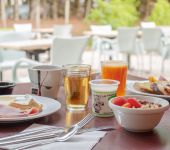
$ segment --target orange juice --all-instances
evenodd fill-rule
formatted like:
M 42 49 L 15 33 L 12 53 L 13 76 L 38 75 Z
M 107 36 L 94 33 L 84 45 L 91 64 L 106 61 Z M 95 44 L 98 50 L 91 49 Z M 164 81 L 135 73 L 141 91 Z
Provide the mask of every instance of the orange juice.
M 125 62 L 121 61 L 104 61 L 106 62 L 102 62 L 102 77 L 103 79 L 107 79 L 118 80 L 120 83 L 118 87 L 117 94 L 115 95 L 120 96 L 124 96 L 125 94 L 126 84 L 127 68 L 127 64 Z

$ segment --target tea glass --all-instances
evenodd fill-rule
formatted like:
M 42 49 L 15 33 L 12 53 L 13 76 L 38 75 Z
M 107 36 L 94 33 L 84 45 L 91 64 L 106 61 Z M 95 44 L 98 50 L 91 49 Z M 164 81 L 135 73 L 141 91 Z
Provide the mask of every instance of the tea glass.
M 91 72 L 91 67 L 90 65 L 82 64 L 70 64 L 68 65 L 64 65 L 64 84 L 66 100 L 67 109 L 72 110 L 84 110 L 86 107 L 88 102 L 89 92 L 89 83 Z
M 118 87 L 117 94 L 117 96 L 124 96 L 125 94 L 126 89 L 126 85 L 127 69 L 127 63 L 124 61 L 118 60 L 114 60 L 112 61 L 105 61 L 101 62 L 101 73 L 102 79 L 107 79 L 118 80 L 120 83 Z

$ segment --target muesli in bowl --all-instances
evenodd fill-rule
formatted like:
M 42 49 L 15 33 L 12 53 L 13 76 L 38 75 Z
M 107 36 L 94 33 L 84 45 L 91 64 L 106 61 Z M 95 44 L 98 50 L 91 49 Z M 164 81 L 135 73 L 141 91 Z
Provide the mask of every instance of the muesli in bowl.
M 152 130 L 153 128 L 157 126 L 161 119 L 164 113 L 169 107 L 169 102 L 166 100 L 161 98 L 155 97 L 146 96 L 134 95 L 128 95 L 130 96 L 118 97 L 114 98 L 109 101 L 109 105 L 110 107 L 113 111 L 116 118 L 116 119 L 120 125 L 121 126 L 127 130 L 135 132 L 144 132 Z

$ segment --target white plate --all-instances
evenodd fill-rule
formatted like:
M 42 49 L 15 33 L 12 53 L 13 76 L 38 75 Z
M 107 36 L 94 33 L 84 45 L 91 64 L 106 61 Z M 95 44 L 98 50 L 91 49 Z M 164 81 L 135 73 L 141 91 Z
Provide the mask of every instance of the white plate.
M 61 104 L 56 100 L 50 98 L 38 96 L 32 96 L 37 102 L 42 104 L 43 106 L 43 108 L 41 112 L 35 115 L 23 117 L 9 118 L 0 118 L 0 123 L 3 122 L 8 122 L 6 123 L 13 122 L 17 122 L 30 120 L 46 116 L 51 114 L 55 112 L 61 108 Z M 0 104 L 7 104 L 13 100 L 17 97 L 24 97 L 24 95 L 3 95 L 5 96 L 0 96 Z
M 164 95 L 153 94 L 140 91 L 134 88 L 134 84 L 137 82 L 141 83 L 145 82 L 149 82 L 147 80 L 145 81 L 128 81 L 127 86 L 127 90 L 132 93 L 137 94 L 143 95 L 152 96 L 163 98 L 168 99 L 170 100 L 170 96 Z

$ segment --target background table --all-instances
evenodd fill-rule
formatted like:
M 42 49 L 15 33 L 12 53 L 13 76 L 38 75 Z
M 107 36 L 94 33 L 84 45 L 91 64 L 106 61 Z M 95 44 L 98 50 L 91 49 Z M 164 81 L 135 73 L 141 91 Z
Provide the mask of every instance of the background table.
M 26 52 L 28 57 L 30 58 L 34 57 L 34 59 L 38 61 L 39 59 L 39 54 L 49 50 L 51 48 L 52 42 L 54 40 L 50 39 L 35 39 L 33 40 L 18 41 L 10 42 L 4 42 L 0 43 L 0 48 L 5 49 L 13 49 L 21 51 L 25 51 Z
M 100 142 L 92 149 L 97 150 L 169 150 L 170 148 L 170 108 L 165 114 L 160 123 L 153 131 L 145 133 L 137 133 L 129 132 L 120 127 L 114 117 L 102 118 L 97 117 L 89 123 L 88 127 L 93 126 L 113 125 L 113 126 L 118 129 L 111 131 L 109 131 L 104 138 L 102 138 Z M 87 113 L 91 111 L 90 107 L 91 105 L 91 99 L 89 102 L 89 108 L 85 111 L 76 112 L 72 112 L 72 113 L 67 111 L 65 105 L 65 100 L 63 92 L 63 87 L 61 87 L 58 95 L 58 99 L 61 103 L 62 107 L 59 111 L 47 117 L 42 118 L 32 121 L 19 123 L 9 124 L 0 124 L 0 137 L 3 137 L 14 134 L 20 131 L 21 131 L 33 123 L 48 124 L 48 125 L 61 126 L 69 126 L 75 123 L 79 120 L 83 118 Z M 13 94 L 21 94 L 30 93 L 30 84 L 18 84 L 15 88 L 13 92 Z M 129 77 L 132 79 L 141 79 L 131 76 Z

